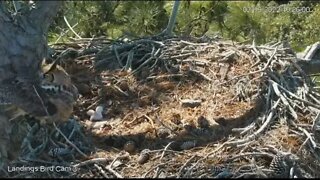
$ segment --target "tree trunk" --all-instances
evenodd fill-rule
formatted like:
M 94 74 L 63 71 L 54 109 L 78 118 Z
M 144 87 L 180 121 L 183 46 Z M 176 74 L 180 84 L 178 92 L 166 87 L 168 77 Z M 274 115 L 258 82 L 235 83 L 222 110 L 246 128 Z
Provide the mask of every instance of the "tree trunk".
M 50 23 L 63 2 L 61 1 L 36 1 L 36 8 L 30 10 L 26 9 L 13 15 L 8 12 L 3 5 L 3 2 L 0 2 L 0 104 L 12 103 L 30 114 L 36 114 L 39 116 L 45 116 L 54 113 L 55 109 L 50 102 L 46 101 L 46 95 L 40 87 L 40 67 L 42 60 L 47 56 L 47 34 Z
M 297 64 L 308 74 L 315 74 L 320 73 L 320 42 L 317 42 L 307 47 L 304 52 L 300 53 L 298 53 L 298 59 Z

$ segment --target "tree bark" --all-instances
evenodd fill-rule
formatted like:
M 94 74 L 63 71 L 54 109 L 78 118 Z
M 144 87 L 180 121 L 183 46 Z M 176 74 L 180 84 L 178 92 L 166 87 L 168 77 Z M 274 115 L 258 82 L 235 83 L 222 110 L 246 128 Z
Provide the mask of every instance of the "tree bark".
M 32 10 L 28 18 L 32 20 L 35 26 L 39 26 L 39 27 L 47 32 L 48 29 L 54 16 L 55 16 L 63 2 L 64 1 L 38 1 L 37 4 L 38 7 L 36 9 Z
M 37 1 L 35 9 L 23 11 L 24 13 L 17 14 L 13 16 L 7 12 L 2 3 L 0 5 L 0 104 L 8 103 L 13 104 L 33 115 L 41 116 L 45 116 L 54 112 L 54 108 L 47 99 L 46 95 L 40 85 L 40 66 L 42 61 L 47 55 L 47 36 L 48 28 L 52 20 L 62 3 L 61 1 Z

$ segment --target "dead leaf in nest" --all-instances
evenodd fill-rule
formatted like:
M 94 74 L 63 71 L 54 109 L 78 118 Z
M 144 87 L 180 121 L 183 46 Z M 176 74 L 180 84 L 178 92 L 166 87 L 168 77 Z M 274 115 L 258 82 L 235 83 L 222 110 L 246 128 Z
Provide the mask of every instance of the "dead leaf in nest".
M 127 81 L 123 81 L 119 82 L 119 85 L 118 85 L 121 90 L 125 91 L 129 90 L 129 85 Z
M 174 99 L 166 94 L 162 93 L 158 94 L 155 94 L 152 96 L 153 100 L 155 103 L 164 102 L 168 102 L 174 100 Z
M 155 84 L 155 86 L 156 90 L 161 91 L 165 91 L 172 90 L 177 86 L 172 82 L 168 82 L 168 81 L 166 82 L 160 82 Z
M 148 95 L 152 90 L 150 87 L 146 86 L 141 86 L 139 85 L 134 88 L 137 93 L 141 95 Z
M 102 125 L 102 126 L 99 130 L 100 133 L 107 133 L 111 131 L 112 130 L 113 130 L 112 126 L 108 124 L 106 124 Z
M 171 121 L 175 124 L 177 125 L 181 124 L 181 119 L 182 119 L 180 114 L 174 113 L 172 116 L 172 117 Z
M 80 94 L 85 95 L 91 94 L 91 88 L 88 84 L 82 83 L 78 83 L 80 84 L 76 84 L 76 86 Z
M 140 72 L 139 74 L 139 78 L 144 79 L 145 79 L 150 75 L 150 71 L 148 67 L 143 67 Z
M 300 140 L 296 137 L 288 137 L 287 142 L 289 146 L 290 146 L 292 150 L 297 150 L 300 146 L 302 144 L 301 140 Z
M 180 71 L 185 72 L 190 70 L 190 65 L 188 64 L 183 64 L 182 66 L 181 64 Z
M 162 127 L 160 127 L 157 131 L 157 135 L 158 137 L 164 139 L 162 138 L 167 138 L 170 134 L 170 130 L 166 128 Z
M 144 96 L 138 99 L 138 105 L 141 107 L 148 106 L 146 105 L 151 105 L 152 104 L 152 100 L 150 96 Z
M 182 122 L 184 129 L 188 131 L 193 131 L 191 130 L 196 128 L 196 127 L 193 121 L 191 119 L 189 120 L 182 120 Z
M 130 128 L 133 126 L 135 126 L 141 123 L 146 123 L 145 120 L 145 118 L 144 117 L 140 115 L 141 116 L 136 116 L 132 118 L 134 119 L 128 122 L 124 122 L 125 127 Z
M 110 84 L 108 84 L 103 87 L 105 89 L 101 92 L 106 94 L 104 95 L 107 96 L 112 96 L 110 97 L 115 96 L 123 96 L 123 93 L 121 92 L 122 91 L 114 87 L 114 85 Z
M 116 74 L 120 76 L 127 76 L 131 73 L 128 71 L 122 70 L 124 71 L 117 71 L 117 73 Z

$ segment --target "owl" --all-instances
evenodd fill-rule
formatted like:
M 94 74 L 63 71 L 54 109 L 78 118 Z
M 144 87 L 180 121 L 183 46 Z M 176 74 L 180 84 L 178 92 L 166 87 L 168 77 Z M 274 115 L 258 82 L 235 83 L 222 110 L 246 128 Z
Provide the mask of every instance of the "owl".
M 0 164 L 6 162 L 11 151 L 19 146 L 12 136 L 17 137 L 12 128 L 15 120 L 25 115 L 32 116 L 44 123 L 61 122 L 68 120 L 73 111 L 73 106 L 78 96 L 78 89 L 72 84 L 71 79 L 67 72 L 55 62 L 50 64 L 47 64 L 44 59 L 40 68 L 40 73 L 32 72 L 27 68 L 25 70 L 26 72 L 21 75 L 9 66 L 7 70 L 10 78 L 5 79 L 5 78 L 0 79 L 1 86 L 0 87 Z M 5 70 L 0 65 L 0 74 L 3 74 Z M 17 157 L 10 157 L 10 159 L 14 159 Z

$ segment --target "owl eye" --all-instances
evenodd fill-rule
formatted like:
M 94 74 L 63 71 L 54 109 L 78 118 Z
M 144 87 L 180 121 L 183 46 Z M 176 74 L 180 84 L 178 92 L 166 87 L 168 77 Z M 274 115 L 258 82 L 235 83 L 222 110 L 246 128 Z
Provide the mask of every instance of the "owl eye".
M 43 75 L 45 80 L 51 82 L 53 82 L 54 79 L 53 74 L 45 74 Z

